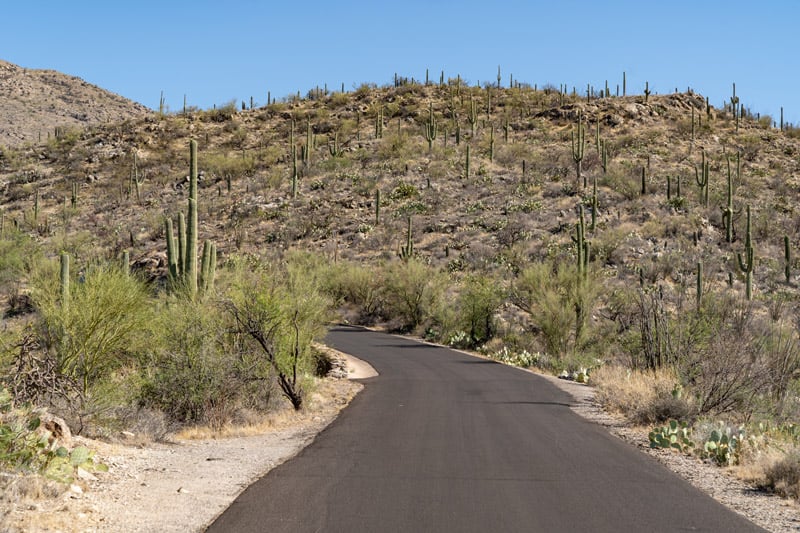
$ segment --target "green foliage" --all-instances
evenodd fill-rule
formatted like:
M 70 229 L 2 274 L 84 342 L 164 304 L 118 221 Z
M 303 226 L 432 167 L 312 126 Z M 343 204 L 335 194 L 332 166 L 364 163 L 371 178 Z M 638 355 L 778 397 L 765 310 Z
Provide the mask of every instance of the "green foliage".
M 498 290 L 499 285 L 498 281 L 486 275 L 475 274 L 469 276 L 465 279 L 460 292 L 457 305 L 459 311 L 461 326 L 467 333 L 469 341 L 467 345 L 471 347 L 477 347 L 493 338 L 496 332 L 495 314 L 504 300 L 503 290 Z
M 390 199 L 395 201 L 400 200 L 415 198 L 419 196 L 419 192 L 416 186 L 412 184 L 401 181 L 392 189 L 389 195 Z
M 552 357 L 560 358 L 570 354 L 581 346 L 586 333 L 587 319 L 599 294 L 600 286 L 596 281 L 596 274 L 591 268 L 584 272 L 574 264 L 545 262 L 533 263 L 522 271 L 512 285 L 511 298 L 515 305 L 527 313 L 541 339 L 545 352 Z
M 0 239 L 0 288 L 7 288 L 25 275 L 41 258 L 41 249 L 33 239 L 21 232 L 6 228 Z
M 226 325 L 218 308 L 173 297 L 161 301 L 154 321 L 154 335 L 141 396 L 144 405 L 163 410 L 171 420 L 182 422 L 211 422 L 224 419 L 224 412 L 240 393 L 246 382 L 241 379 L 241 372 L 248 369 L 241 367 L 233 349 L 226 350 L 225 335 Z M 254 367 L 248 379 L 264 381 L 267 377 Z M 269 386 L 260 391 L 262 396 L 269 398 Z
M 674 449 L 684 453 L 689 453 L 693 450 L 695 445 L 691 438 L 691 428 L 685 423 L 680 423 L 675 420 L 670 420 L 667 425 L 654 428 L 649 434 L 650 448 Z
M 397 328 L 403 331 L 414 331 L 429 317 L 431 312 L 441 295 L 440 276 L 436 270 L 426 265 L 416 258 L 412 257 L 407 261 L 397 261 L 389 263 L 385 269 L 386 273 L 385 286 L 386 293 L 385 310 L 387 315 L 397 320 Z
M 119 266 L 97 266 L 87 268 L 83 276 L 83 283 L 69 283 L 69 306 L 62 305 L 58 278 L 46 270 L 38 272 L 33 280 L 32 296 L 41 316 L 41 332 L 46 348 L 54 354 L 60 372 L 79 381 L 84 396 L 90 393 L 93 384 L 113 370 L 138 358 L 148 344 L 148 333 L 151 323 L 151 310 L 146 289 L 142 283 L 135 278 L 126 274 Z
M 289 263 L 285 268 L 272 270 L 256 269 L 250 272 L 239 271 L 226 305 L 227 312 L 233 319 L 240 333 L 244 335 L 250 347 L 250 352 L 257 355 L 254 363 L 274 372 L 281 390 L 298 411 L 303 405 L 306 378 L 311 374 L 314 364 L 311 342 L 324 334 L 330 311 L 330 302 L 321 290 L 321 280 L 301 263 Z

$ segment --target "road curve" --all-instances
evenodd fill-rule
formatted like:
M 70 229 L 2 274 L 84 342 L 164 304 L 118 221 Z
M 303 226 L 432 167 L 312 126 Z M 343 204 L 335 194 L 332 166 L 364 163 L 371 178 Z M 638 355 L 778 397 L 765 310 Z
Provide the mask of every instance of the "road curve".
M 296 457 L 278 467 L 244 491 L 208 529 L 215 532 L 507 532 L 764 531 L 730 511 L 647 456 L 570 411 L 571 397 L 545 380 L 526 372 L 443 348 L 357 328 L 339 327 L 332 329 L 327 340 L 333 347 L 368 361 L 380 375 L 363 381 L 366 387 L 327 429 Z

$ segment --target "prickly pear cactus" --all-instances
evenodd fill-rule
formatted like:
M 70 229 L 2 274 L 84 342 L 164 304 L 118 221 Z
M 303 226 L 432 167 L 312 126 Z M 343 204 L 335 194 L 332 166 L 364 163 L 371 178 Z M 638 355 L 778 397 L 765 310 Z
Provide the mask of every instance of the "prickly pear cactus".
M 656 428 L 649 433 L 650 448 L 674 449 L 684 453 L 688 453 L 694 448 L 694 444 L 691 438 L 691 430 L 686 423 L 680 423 L 676 420 L 670 420 L 666 426 Z

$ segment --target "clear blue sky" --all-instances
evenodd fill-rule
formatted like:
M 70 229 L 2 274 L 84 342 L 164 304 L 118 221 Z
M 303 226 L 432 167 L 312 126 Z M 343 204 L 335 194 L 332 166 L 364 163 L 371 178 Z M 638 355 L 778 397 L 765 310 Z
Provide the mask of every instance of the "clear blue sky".
M 607 79 L 613 91 L 626 70 L 629 92 L 642 92 L 646 79 L 654 92 L 662 93 L 690 86 L 719 105 L 730 96 L 733 81 L 742 102 L 755 112 L 770 114 L 777 120 L 782 105 L 788 122 L 800 123 L 800 63 L 797 42 L 800 2 L 793 0 L 668 1 L 560 0 L 539 1 L 407 0 L 388 2 L 359 0 L 249 1 L 239 0 L 213 1 L 25 1 L 3 2 L 0 58 L 28 68 L 50 68 L 71 74 L 156 109 L 162 89 L 169 108 L 179 111 L 186 93 L 189 105 L 206 108 L 235 99 L 265 103 L 268 91 L 279 97 L 320 86 L 353 88 L 364 82 L 390 84 L 395 73 L 423 79 L 426 67 L 437 80 L 440 71 L 474 82 L 496 79 L 497 65 L 501 66 L 504 84 L 512 72 L 515 78 L 532 84 L 563 83 L 585 89 L 587 82 L 601 88 Z

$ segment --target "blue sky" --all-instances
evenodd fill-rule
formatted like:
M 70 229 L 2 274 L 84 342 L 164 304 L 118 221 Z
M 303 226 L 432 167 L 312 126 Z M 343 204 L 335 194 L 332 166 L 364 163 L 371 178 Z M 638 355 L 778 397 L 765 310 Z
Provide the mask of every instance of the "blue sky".
M 162 91 L 171 110 L 180 110 L 185 93 L 189 104 L 203 108 L 237 99 L 265 103 L 268 91 L 279 97 L 320 86 L 351 89 L 364 82 L 390 84 L 394 73 L 423 79 L 427 67 L 436 79 L 442 69 L 449 77 L 458 74 L 471 82 L 495 80 L 499 64 L 506 84 L 509 76 L 529 83 L 577 86 L 580 90 L 590 83 L 601 88 L 607 79 L 613 91 L 626 70 L 629 92 L 641 93 L 647 80 L 652 91 L 660 93 L 691 87 L 719 105 L 730 96 L 733 81 L 742 102 L 752 110 L 777 117 L 783 105 L 787 122 L 800 123 L 800 63 L 796 44 L 800 5 L 796 0 L 753 1 L 672 1 L 668 2 L 551 0 L 543 1 L 405 0 L 391 3 L 360 0 L 306 0 L 301 2 L 213 1 L 25 1 L 5 2 L 2 9 L 3 29 L 0 33 L 0 58 L 30 68 L 51 68 L 76 76 L 156 109 Z

